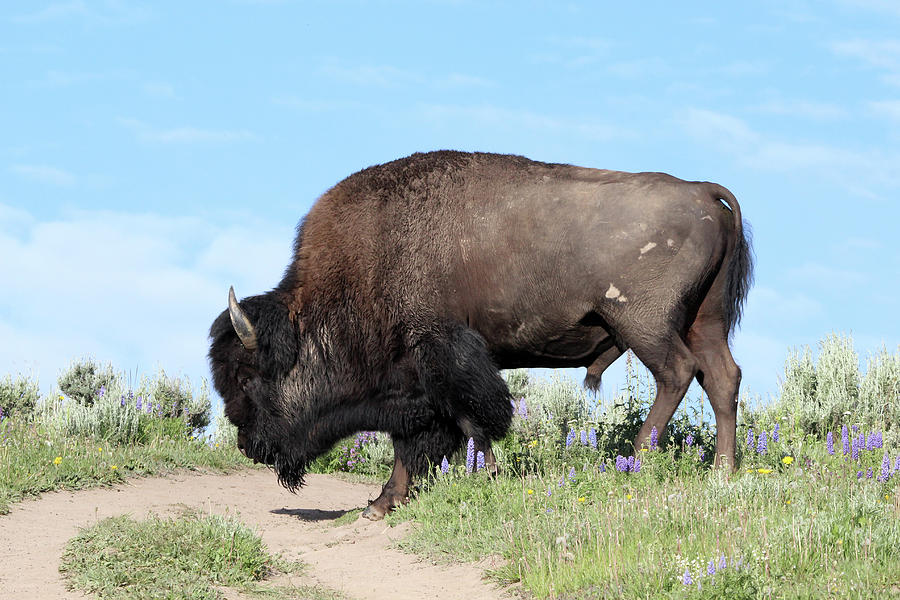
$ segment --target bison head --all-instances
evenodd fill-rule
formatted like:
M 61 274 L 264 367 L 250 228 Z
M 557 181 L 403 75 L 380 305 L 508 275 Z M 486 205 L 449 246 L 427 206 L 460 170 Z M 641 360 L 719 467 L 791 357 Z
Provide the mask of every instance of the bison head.
M 238 304 L 232 287 L 229 294 L 229 307 L 214 322 L 210 330 L 211 344 L 209 355 L 214 386 L 224 400 L 226 417 L 238 428 L 238 448 L 250 459 L 273 467 L 283 485 L 292 491 L 301 486 L 307 465 L 316 454 L 310 450 L 309 427 L 305 423 L 309 417 L 301 383 L 303 365 L 298 365 L 299 332 L 284 302 L 274 293 L 251 297 Z

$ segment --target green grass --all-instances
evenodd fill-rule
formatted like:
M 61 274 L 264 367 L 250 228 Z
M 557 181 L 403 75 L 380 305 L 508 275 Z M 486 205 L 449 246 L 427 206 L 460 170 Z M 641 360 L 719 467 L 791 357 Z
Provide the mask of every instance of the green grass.
M 252 465 L 232 445 L 209 446 L 201 440 L 184 434 L 174 435 L 169 430 L 178 425 L 180 419 L 161 419 L 154 425 L 158 430 L 150 433 L 144 444 L 111 444 L 102 439 L 78 436 L 67 436 L 37 420 L 22 420 L 13 418 L 4 420 L 0 426 L 0 514 L 8 513 L 11 503 L 49 491 L 60 489 L 77 489 L 115 484 L 128 477 L 164 474 L 179 469 L 204 469 L 214 471 L 225 471 Z
M 507 563 L 488 574 L 502 583 L 519 582 L 537 598 L 864 598 L 900 596 L 900 471 L 887 483 L 857 477 L 858 470 L 871 468 L 878 477 L 883 450 L 863 451 L 859 464 L 843 457 L 839 447 L 834 457 L 827 454 L 823 441 L 788 431 L 778 443 L 770 441 L 766 455 L 746 454 L 741 471 L 735 474 L 709 470 L 693 452 L 659 451 L 639 453 L 644 462 L 639 473 L 617 473 L 612 462 L 573 446 L 558 464 L 541 475 L 505 475 L 493 480 L 480 473 L 439 475 L 412 502 L 389 517 L 390 521 L 413 520 L 418 524 L 400 544 L 404 549 L 444 560 L 473 560 L 500 554 Z M 711 559 L 717 566 L 724 555 L 727 567 L 711 577 L 706 573 Z M 691 574 L 692 586 L 681 582 L 686 569 Z
M 245 596 L 258 597 L 320 599 L 342 597 L 336 593 L 321 588 L 265 586 L 262 582 L 276 573 L 300 573 L 303 565 L 269 555 L 258 535 L 237 521 L 222 516 L 201 516 L 195 513 L 188 513 L 177 519 L 168 519 L 155 516 L 143 521 L 137 521 L 128 516 L 109 518 L 83 530 L 67 544 L 60 569 L 71 587 L 107 599 L 217 600 L 223 598 L 225 588 L 237 590 Z

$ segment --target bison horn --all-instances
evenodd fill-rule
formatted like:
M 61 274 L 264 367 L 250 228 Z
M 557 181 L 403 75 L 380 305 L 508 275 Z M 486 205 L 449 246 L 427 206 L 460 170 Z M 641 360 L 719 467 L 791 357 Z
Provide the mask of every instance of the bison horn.
M 246 349 L 251 351 L 257 349 L 257 338 L 255 330 L 252 324 L 238 303 L 232 286 L 229 291 L 229 312 L 232 324 L 239 338 Z

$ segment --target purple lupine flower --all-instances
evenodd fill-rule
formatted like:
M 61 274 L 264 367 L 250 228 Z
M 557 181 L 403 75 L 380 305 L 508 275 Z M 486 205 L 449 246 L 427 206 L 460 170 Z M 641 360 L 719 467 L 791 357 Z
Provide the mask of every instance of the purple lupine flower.
M 552 495 L 552 487 L 550 486 L 548 486 L 546 494 L 549 497 L 553 496 Z
M 876 432 L 874 435 L 875 439 L 873 443 L 873 449 L 883 449 L 883 439 L 882 432 Z
M 124 407 L 126 403 L 126 399 L 124 393 L 120 398 L 120 406 L 123 407 Z
M 851 429 L 854 436 L 858 433 L 859 429 L 859 426 L 855 424 L 853 424 Z
M 691 447 L 693 445 L 694 441 L 693 435 L 690 433 L 688 433 L 685 439 L 685 443 L 687 447 Z
M 748 449 L 752 449 L 754 446 L 754 437 L 752 428 L 748 428 L 747 437 L 746 441 Z
M 779 432 L 780 425 L 776 423 L 773 430 L 772 434 L 772 438 L 774 442 L 778 442 L 780 441 L 780 437 Z
M 898 455 L 895 459 L 894 467 L 893 468 L 893 472 L 895 472 L 900 471 L 900 455 Z
M 851 457 L 853 461 L 859 461 L 859 445 L 858 441 L 855 437 L 851 443 Z
M 871 479 L 873 477 L 874 473 L 872 468 L 868 468 L 866 473 L 866 477 L 867 479 Z
M 834 455 L 834 443 L 833 434 L 830 430 L 827 434 L 826 439 L 827 447 L 827 451 L 829 455 Z
M 641 467 L 641 460 L 636 458 L 634 464 L 631 471 L 636 473 L 639 472 Z
M 710 560 L 707 567 L 707 574 L 711 576 L 715 574 L 716 572 L 715 562 L 714 560 Z
M 142 396 L 138 395 L 136 402 L 136 409 L 138 412 L 142 412 Z
M 483 451 L 478 451 L 476 457 L 476 470 L 480 471 L 485 469 L 485 456 Z
M 857 480 L 862 479 L 864 472 L 862 471 L 858 471 L 857 474 Z
M 632 455 L 627 458 L 626 462 L 628 471 L 634 471 L 635 457 Z
M 518 411 L 523 420 L 528 420 L 528 411 L 526 402 L 523 396 L 519 401 Z
M 518 411 L 518 407 L 515 401 L 516 400 L 510 399 L 510 401 L 513 413 L 517 413 Z
M 693 581 L 691 576 L 689 570 L 686 568 L 682 578 L 682 581 L 683 585 L 692 585 Z
M 767 443 L 766 430 L 762 430 L 759 435 L 758 442 L 756 450 L 758 454 L 765 454 L 767 450 Z
M 587 433 L 585 430 L 581 430 L 580 433 L 580 439 L 581 445 L 588 445 Z
M 658 436 L 658 431 L 656 427 L 657 426 L 653 426 L 650 433 L 650 450 L 654 450 L 657 448 Z
M 702 460 L 703 462 L 705 453 L 702 447 L 698 445 L 697 449 L 698 453 L 698 457 L 701 462 Z
M 475 460 L 475 446 L 474 439 L 470 437 L 467 444 L 466 463 L 466 473 L 472 473 L 474 468 Z
M 606 471 L 605 461 L 601 461 L 599 464 L 599 469 L 601 473 L 605 473 Z M 900 459 L 900 457 L 897 458 Z
M 727 565 L 725 554 L 721 555 L 718 567 L 719 572 L 720 571 L 726 569 Z
M 568 477 L 571 482 L 575 482 L 576 478 L 576 474 L 575 469 L 574 467 L 571 467 Z
M 570 429 L 566 439 L 566 448 L 569 448 L 575 440 L 576 436 L 574 429 Z
M 1 423 L 4 417 L 3 414 L 3 410 L 1 405 L 0 407 L 0 421 Z
M 890 477 L 890 460 L 889 456 L 887 452 L 885 452 L 883 458 L 880 475 L 878 478 L 878 481 L 883 482 L 887 482 Z
M 616 470 L 619 472 L 626 472 L 628 469 L 628 464 L 627 459 L 620 455 L 617 455 L 616 460 Z
M 864 446 L 866 450 L 870 451 L 874 449 L 874 434 L 870 432 L 870 433 L 865 435 L 864 440 Z
M 442 460 L 440 467 L 441 473 L 445 475 L 449 473 L 449 463 L 447 458 L 445 454 Z
M 597 441 L 597 436 L 596 431 L 592 426 L 588 433 L 588 437 L 589 445 L 594 449 L 596 449 L 598 444 Z
M 845 456 L 850 453 L 850 449 L 849 432 L 847 426 L 843 424 L 842 429 L 842 443 L 843 453 Z
M 103 398 L 105 396 L 106 390 L 105 386 L 103 385 L 102 384 L 98 392 L 98 394 L 99 398 Z

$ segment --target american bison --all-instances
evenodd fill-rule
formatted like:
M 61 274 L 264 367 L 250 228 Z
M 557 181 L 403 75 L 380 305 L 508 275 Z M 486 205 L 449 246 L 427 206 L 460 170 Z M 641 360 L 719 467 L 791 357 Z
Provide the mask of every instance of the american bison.
M 511 420 L 510 393 L 498 369 L 525 367 L 587 367 L 586 387 L 597 389 L 602 372 L 629 347 L 655 377 L 658 394 L 634 444 L 646 444 L 653 426 L 663 432 L 694 377 L 707 392 L 717 423 L 716 462 L 734 465 L 737 397 L 741 373 L 729 350 L 729 336 L 738 322 L 752 276 L 751 252 L 737 200 L 726 188 L 713 183 L 684 181 L 663 173 L 629 173 L 536 162 L 519 156 L 441 151 L 417 154 L 356 172 L 322 195 L 299 225 L 291 262 L 274 290 L 238 301 L 231 290 L 228 308 L 212 323 L 210 359 L 214 385 L 225 401 L 225 414 L 238 429 L 238 446 L 249 457 L 273 467 L 281 484 L 294 491 L 302 484 L 306 466 L 340 439 L 363 429 L 390 433 L 396 462 L 391 477 L 363 515 L 377 520 L 407 498 L 410 481 L 472 438 L 492 463 L 491 442 L 505 435 Z

